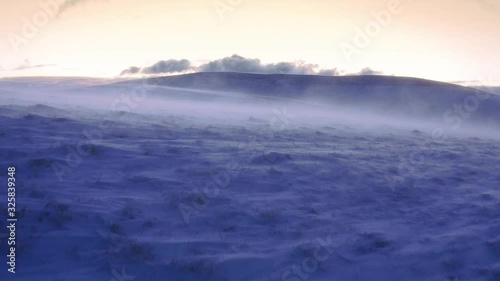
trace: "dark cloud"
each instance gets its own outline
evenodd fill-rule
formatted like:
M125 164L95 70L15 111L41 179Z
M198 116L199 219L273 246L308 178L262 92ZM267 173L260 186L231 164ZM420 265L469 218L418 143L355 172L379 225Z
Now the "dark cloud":
M316 71L318 65L301 62L282 62L270 64L264 64L258 59L253 59L247 58L237 55L232 55L232 56L210 62L197 68L197 70L201 72L242 72L251 73L274 74L318 74ZM329 73L335 73L335 71L329 70L319 70L322 71L329 71Z
M153 65L148 67L140 68L134 66L122 71L120 75L130 75L143 74L147 75L162 74L184 73L189 72L236 72L249 73L272 74L297 74L312 75L337 76L341 74L336 68L332 69L320 69L318 65L306 63L302 61L294 62L284 62L265 64L258 59L246 58L236 54L231 56L209 62L196 67L192 65L187 59L177 60L168 60L160 61ZM381 72L371 70L370 68L366 68L356 75L370 75L381 74Z
M127 75L131 75L138 74L141 70L141 68L134 66L132 66L127 69L123 70L120 75L120 76Z
M318 68L318 65L311 64L307 64L302 62L293 62L295 63L287 62L279 62L281 63L264 65L263 68L263 73L267 73L290 74L316 74L316 73L315 69Z
M256 59L247 59L243 57L237 55L233 55L233 56L213 61L199 67L198 70L201 72L261 72L261 64L260 60Z
M160 61L151 66L142 69L141 72L145 74L165 74L183 72L188 71L192 68L191 65L190 61L189 61L185 59L179 60L169 59L171 60L166 60Z
M164 74L180 73L189 71L193 69L189 60L184 59L180 60L169 59L171 60L163 60L156 63L150 66L142 68L136 66L132 66L127 69L123 70L120 74L120 76L129 75L143 74L147 75Z

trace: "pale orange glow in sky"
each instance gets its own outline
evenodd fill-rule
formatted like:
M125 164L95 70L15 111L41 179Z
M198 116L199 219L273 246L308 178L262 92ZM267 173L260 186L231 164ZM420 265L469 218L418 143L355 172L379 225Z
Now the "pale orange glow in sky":
M500 72L496 69L500 62L498 47L500 43L500 2L496 0L305 0L69 0L61 0L24 0L18 1L0 0L0 77L34 75L115 77L131 65L148 66L160 60L175 59L187 59L196 64L237 54L249 58L258 58L265 63L300 60L318 65L323 68L337 68L345 73L356 72L366 67L391 75L418 77L444 81L462 81L481 80L500 85ZM364 30L375 22L381 28L369 36L366 44L356 44L357 29ZM375 14L381 10L388 11L390 18L384 22L377 22ZM42 7L42 3L55 3L56 14ZM345 46L355 47L357 52L346 55ZM394 1L399 2L396 14L390 11ZM215 2L221 10L216 10Z

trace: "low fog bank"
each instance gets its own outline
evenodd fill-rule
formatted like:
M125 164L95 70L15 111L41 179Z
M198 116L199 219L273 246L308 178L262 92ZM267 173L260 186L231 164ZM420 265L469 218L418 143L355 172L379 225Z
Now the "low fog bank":
M454 115L458 113L463 118L470 119L470 122L485 123L489 125L495 125L500 116L498 109L500 105L500 97L483 91L451 84L413 78L386 76L343 76L339 77L296 75L268 75L237 73L196 73L185 75L153 78L145 80L147 84L181 88L200 89L234 93L242 93L253 96L291 99L303 101L313 101L324 104L368 110L380 114L397 114L416 119L429 119L435 121L456 119ZM143 80L124 83L145 83ZM453 112L448 112L451 108Z
M475 131L493 131L500 128L500 97L485 91L439 82L413 78L382 76L348 76L336 77L301 75L270 75L235 73L197 73L185 75L161 77L115 83L114 86L125 87L124 91L130 91L130 85L134 88L148 86L148 92L155 96L179 98L185 101L203 101L206 106L209 100L220 105L227 101L237 103L230 117L236 117L239 108L243 105L252 105L254 108L269 112L266 106L276 108L288 106L301 116L300 120L315 124L326 122L347 122L355 126L369 127L381 125L387 127L393 126L423 129L430 127L442 127L451 132L470 130Z
M374 76L348 77L334 77L283 75L261 75L230 73L205 73L112 83L79 79L59 81L51 79L49 84L46 80L0 81L0 110L4 111L15 105L30 106L31 113L51 117L63 116L67 118L82 119L116 118L131 123L152 123L163 117L180 116L186 122L201 125L253 126L267 126L274 130L296 129L303 127L314 128L347 126L375 132L418 131L432 136L451 135L474 137L498 137L500 98L480 91L453 85L418 79Z

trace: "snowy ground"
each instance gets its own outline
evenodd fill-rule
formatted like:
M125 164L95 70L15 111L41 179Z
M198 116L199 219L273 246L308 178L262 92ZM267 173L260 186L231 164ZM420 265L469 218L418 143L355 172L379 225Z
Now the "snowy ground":
M4 93L0 108L0 168L15 166L19 215L17 272L14 277L6 271L6 245L2 241L0 249L2 256L1 280L51 281L76 280L88 281L207 280L290 280L500 280L500 194L499 187L500 141L495 137L455 132L444 138L433 137L433 125L389 127L382 121L363 125L337 119L321 118L306 122L306 113L274 101L256 110L193 106L186 110L162 107L159 100L147 100L165 110L157 110L137 104L133 111L105 111L119 95L110 93L98 104L68 105L70 101L10 92ZM3 230L6 204L1 204ZM41 86L21 91L33 94ZM234 119L230 110L241 112ZM1 202L6 202L3 190ZM58 91L48 87L51 94Z

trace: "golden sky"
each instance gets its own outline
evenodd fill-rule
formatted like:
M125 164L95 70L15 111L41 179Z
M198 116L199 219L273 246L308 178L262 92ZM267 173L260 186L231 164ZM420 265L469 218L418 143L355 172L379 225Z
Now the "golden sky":
M258 58L264 63L303 61L317 65L322 68L336 68L343 73L354 73L366 67L391 75L418 77L444 81L464 81L479 80L500 84L500 55L498 51L500 40L500 1L496 0L280 0L24 0L15 1L0 0L0 76L47 75L114 77L130 66L149 66L160 60L187 59L196 65L236 54L248 58Z

